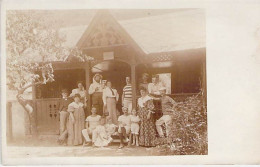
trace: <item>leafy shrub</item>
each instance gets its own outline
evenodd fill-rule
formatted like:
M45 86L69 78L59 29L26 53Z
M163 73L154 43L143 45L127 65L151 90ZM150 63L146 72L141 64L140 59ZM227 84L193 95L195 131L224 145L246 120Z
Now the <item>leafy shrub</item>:
M174 113L172 115L172 123L170 126L169 136L164 139L160 139L157 141L160 145L158 147L162 148L162 152L166 153L167 155L171 154L176 155L203 155L207 154L208 150L207 133L207 112L206 107L203 103L202 95L198 94L198 95L186 98L183 102L179 102L176 108Z

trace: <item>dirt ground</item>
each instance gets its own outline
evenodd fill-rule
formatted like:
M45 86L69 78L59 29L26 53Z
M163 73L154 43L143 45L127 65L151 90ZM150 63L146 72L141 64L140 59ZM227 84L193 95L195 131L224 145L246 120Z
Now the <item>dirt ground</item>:
M125 146L123 149L118 149L120 143L113 143L107 147L100 148L91 146L62 146L56 142L56 138L44 136L36 140L16 141L8 144L7 150L9 158L20 158L43 157L68 157L75 156L73 157L96 156L152 156L156 156L163 155L162 149L158 147L149 147L151 148L131 146L129 147Z
M8 152L8 157L13 158L20 158L25 157L23 158L40 157L69 157L73 156L74 157L95 156L147 156L152 155L157 156L161 155L159 149L157 148L131 147L130 148L126 147L122 149L118 149L118 145L112 145L112 146L100 148L90 147L91 146L85 147L80 146L68 147L63 146L57 147L27 147L9 146L7 150Z

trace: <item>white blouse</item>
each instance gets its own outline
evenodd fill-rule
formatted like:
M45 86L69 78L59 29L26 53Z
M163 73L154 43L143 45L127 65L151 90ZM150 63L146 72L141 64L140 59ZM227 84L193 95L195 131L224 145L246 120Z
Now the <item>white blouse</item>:
M77 87L76 89L73 89L71 95L70 93L70 97L72 97L76 94L80 94L80 95L83 99L86 95L86 92L83 87L82 91L81 89L80 91Z
M103 91L103 102L105 106L106 104L106 98L109 97L115 97L116 99L117 102L119 98L119 95L116 89L112 89L111 87L111 89L108 87L106 87ZM114 93L114 95L112 94ZM113 93L112 92L113 90Z
M84 106L84 104L80 102L80 103L77 104L76 102L73 102L69 104L68 109L69 112L74 112L74 109L83 108Z
M149 96L147 95L145 97L141 97L138 99L138 103L139 107L142 107L140 108L144 107L144 103L147 102L147 101L153 99Z

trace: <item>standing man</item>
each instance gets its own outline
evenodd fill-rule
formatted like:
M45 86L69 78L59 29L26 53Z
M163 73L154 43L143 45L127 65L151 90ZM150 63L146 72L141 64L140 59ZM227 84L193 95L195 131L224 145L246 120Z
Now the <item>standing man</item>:
M97 110L97 114L99 115L103 115L103 104L102 97L103 89L101 81L102 79L102 75L101 75L97 73L98 74L95 74L93 78L93 82L90 86L88 91L91 96L92 102L92 106L96 108Z
M68 132L67 131L67 122L69 114L67 110L68 110L68 105L73 101L69 96L68 98L69 93L68 93L67 89L63 89L61 93L62 94L62 98L59 102L60 121L60 136L58 140L60 144L66 144L65 140Z
M128 110L128 114L131 114L132 110L132 90L131 81L130 77L126 77L126 85L123 89L123 93L122 98L123 107L126 107Z

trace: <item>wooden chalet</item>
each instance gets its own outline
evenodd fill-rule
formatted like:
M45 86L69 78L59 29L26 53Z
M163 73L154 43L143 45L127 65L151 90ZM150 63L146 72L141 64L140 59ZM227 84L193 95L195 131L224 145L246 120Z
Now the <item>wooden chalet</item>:
M61 89L66 88L70 91L77 87L77 81L84 81L84 86L87 90L92 82L92 78L95 73L99 73L103 75L104 79L108 79L112 81L113 86L118 90L120 97L122 94L122 90L125 85L125 77L130 75L133 89L133 104L136 108L136 102L139 95L138 91L138 87L142 73L146 72L150 75L164 73L171 73L171 96L176 100L181 97L196 94L203 90L206 96L206 50L205 43L201 46L176 49L168 49L168 51L150 52L145 51L138 43L114 17L109 11L101 10L94 17L78 41L76 45L79 48L86 54L94 58L94 60L86 62L80 62L70 56L65 62L53 62L54 69L55 81L51 83L33 88L33 98L37 112L37 125L40 134L59 134L59 119L57 103L60 97L60 93ZM90 95L88 95L88 106L87 111L89 112L91 104ZM175 34L184 33L186 36L193 32L184 32L177 32ZM165 32L165 36L167 36L169 32ZM160 44L159 38L157 43ZM128 22L133 22L133 19Z

